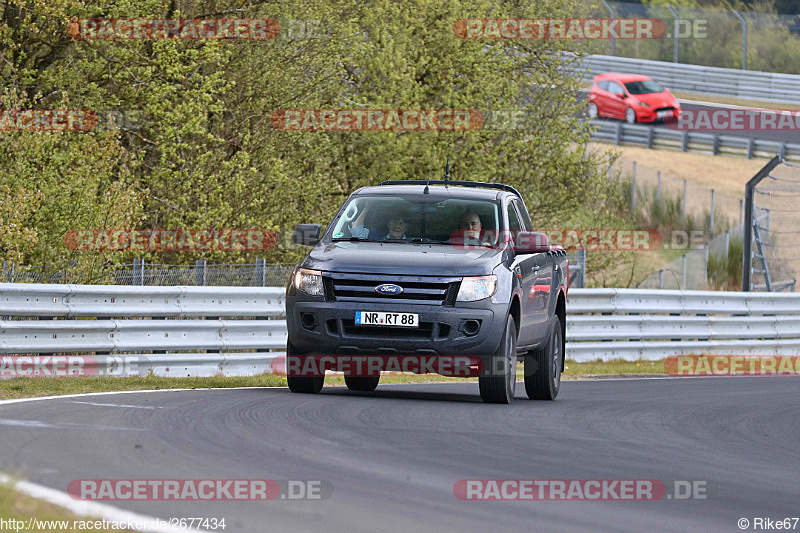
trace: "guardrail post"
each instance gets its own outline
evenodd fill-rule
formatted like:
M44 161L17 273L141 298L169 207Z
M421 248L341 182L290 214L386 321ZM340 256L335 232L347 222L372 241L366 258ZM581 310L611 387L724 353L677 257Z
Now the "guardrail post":
M207 261L203 259L204 260L197 260L195 264L195 285L200 286L206 286L207 268Z
M754 146L755 142L753 138L748 138L747 157L748 159L752 159L754 154Z
M787 142L785 141L781 143L780 154L781 159L785 159L787 148Z
M737 10L731 10L734 15L741 21L742 25L742 70L747 70L747 33L748 35L747 27L747 23L746 19L739 14Z
M685 178L683 181L683 188L682 209L682 217L685 218L686 216L686 209L687 187L687 181Z
M622 123L617 123L616 126L615 139L615 143L617 146L621 145L622 139Z
M266 258L257 258L255 265L255 271L254 276L253 285L262 287L266 286Z
M661 269L658 274L659 284L659 289L663 289L663 269Z
M679 44L678 37L680 33L680 29L679 16L677 12L673 8L669 6L665 6L668 11L673 15L674 19L674 31L673 60L674 63L679 63Z
M660 201L662 186L661 188L662 183L662 179L661 172L659 169L657 172L657 190L656 199Z
M686 255L685 253L682 257L682 275L681 290L686 290Z
M144 286L144 259L140 258L134 258L133 263L132 276L131 285L137 285Z
M632 170L633 180L637 179L636 178L637 172L637 163L638 162L634 161L632 163Z
M712 150L712 154L714 155L718 155L719 151L720 137L718 133L714 133L713 137Z
M579 249L577 252L577 263L579 267L579 273L577 277L576 275L576 280L578 287L583 288L585 287L586 261L586 250Z
M710 238L714 236L715 220L715 193L714 189L711 189L711 196L710 219Z
M741 198L739 201L739 225L742 225L743 221L743 201Z
M631 210L634 214L636 210L636 175L634 174L631 184Z
M606 8L610 12L611 20L613 21L616 15L612 7L608 4L606 0L602 0L602 2ZM610 55L615 57L615 39L612 37L610 41Z
M654 142L655 128L648 128L647 144L648 148L649 149L653 149L654 145Z
M687 153L688 149L689 133L688 131L683 131L682 136L682 151Z

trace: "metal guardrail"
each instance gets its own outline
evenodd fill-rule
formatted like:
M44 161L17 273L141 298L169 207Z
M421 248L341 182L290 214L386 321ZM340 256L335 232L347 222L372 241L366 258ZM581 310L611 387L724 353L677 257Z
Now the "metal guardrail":
M709 95L733 97L742 99L793 104L800 105L800 75L785 74L722 68L600 55L585 56L582 65L591 72L583 71L583 79L590 82L594 75L607 72L617 72L643 74L651 77L673 90Z
M761 158L770 159L777 154L789 162L800 162L800 144L721 135L717 134L675 130L641 125L632 125L622 122L601 120L592 122L596 128L591 134L591 138L620 145L645 146L652 149L664 149L704 153L715 155L731 155L751 158Z
M800 294L620 289L576 289L570 291L567 304L567 356L576 360L613 359L658 359L672 355L710 354L763 355L800 355Z
M252 375L270 371L285 351L284 288L147 287L15 284L2 283L0 293L0 354L92 354L97 361L99 374L116 376L157 374L171 376L202 375ZM571 289L567 305L567 356L576 360L653 359L686 354L795 355L800 353L800 294L792 294L620 289ZM216 353L188 353L194 350L208 350Z

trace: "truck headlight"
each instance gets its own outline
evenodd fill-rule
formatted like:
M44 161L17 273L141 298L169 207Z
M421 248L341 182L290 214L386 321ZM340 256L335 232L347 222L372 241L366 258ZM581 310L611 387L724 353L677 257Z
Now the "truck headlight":
M469 277L463 277L457 298L457 302L469 302L481 300L492 296L495 294L497 286L497 275L485 275L487 276Z
M299 268L296 272L294 278L294 285L296 289L313 296L322 296L324 293L322 277L321 271Z

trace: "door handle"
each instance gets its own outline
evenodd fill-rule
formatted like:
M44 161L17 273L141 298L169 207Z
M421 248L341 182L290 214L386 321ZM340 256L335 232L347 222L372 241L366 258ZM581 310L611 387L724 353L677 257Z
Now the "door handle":
M538 273L540 269L540 267L539 265L535 265L533 269L533 273Z

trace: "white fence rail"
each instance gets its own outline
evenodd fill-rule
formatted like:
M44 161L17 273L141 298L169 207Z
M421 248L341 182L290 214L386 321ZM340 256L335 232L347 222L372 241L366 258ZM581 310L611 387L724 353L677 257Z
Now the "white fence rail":
M800 105L800 75L773 73L713 67L600 55L591 55L584 58L582 66L590 71L583 73L584 81L591 81L594 75L609 72L617 72L642 74L653 78L675 91L739 98L749 100L795 104Z
M70 285L0 284L0 354L91 354L97 362L100 375L144 375L151 373L170 376L249 375L268 372L285 349L284 288L84 286ZM691 354L800 355L800 294L751 293L620 289L572 289L568 297L567 356L576 360L613 359L659 359L667 356ZM188 353L196 350L214 353Z

